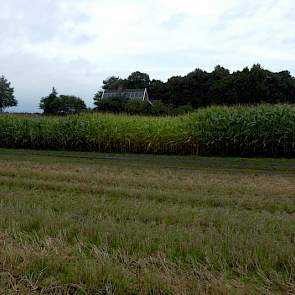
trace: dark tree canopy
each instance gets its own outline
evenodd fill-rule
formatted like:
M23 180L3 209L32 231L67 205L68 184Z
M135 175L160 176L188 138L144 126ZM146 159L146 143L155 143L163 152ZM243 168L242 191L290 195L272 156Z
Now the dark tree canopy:
M47 97L45 97L41 98L40 103L40 109L42 109L45 115L46 114L54 114L54 101L57 99L58 95L58 94L55 88L53 86L52 91Z
M148 74L137 72L132 73L127 79L122 79L118 77L112 77L105 81L102 89L112 89L114 90L132 88L147 88L150 99L160 101L165 104L174 106L176 108L181 107L185 110L193 108L195 109L212 105L258 104L261 103L295 103L295 78L287 71L277 72L272 72L263 68L258 63L250 68L247 67L240 71L231 72L227 69L219 65L211 72L207 72L198 68L184 76L175 76L170 78L166 83L159 80L151 80ZM100 97L101 93L98 93L96 98Z
M150 85L150 78L148 74L137 71L137 72L132 73L127 79L127 85L129 89L141 89L148 88Z
M103 84L102 89L105 90L119 90L123 89L128 88L126 80L124 80L118 77L112 76L103 81Z
M46 97L41 99L40 106L41 110L42 108L44 112L44 114L61 115L74 114L79 113L86 110L87 108L85 102L80 98L75 96L63 95L58 96L57 92L55 88L53 88L52 92Z
M113 97L115 98L110 98L106 99L98 100L95 102L97 111L102 111L107 112L120 113L124 112L126 103L127 103L127 100L121 97Z
M168 105L159 100L155 100L152 105L149 102L140 100L130 100L120 97L114 97L110 98L101 99L96 102L96 106L95 110L102 112L123 113L127 113L133 115L148 115L153 116L176 115L183 114L194 111L191 105L177 107L177 108L171 105Z
M102 89L105 90L113 90L134 89L141 89L146 88L150 86L150 78L148 74L137 71L137 72L132 73L127 79L121 79L120 77L112 76L104 80L103 83Z
M64 114L76 114L86 110L87 108L85 102L80 98L75 96L69 95L60 95L55 101L55 113L63 115Z
M169 94L169 90L167 84L159 80L152 80L148 88L150 99L155 100L160 100L165 103L171 103L171 100Z
M96 106L97 102L99 102L101 100L103 93L103 92L104 91L100 90L95 94L94 99L94 103Z
M0 112L2 112L5 108L10 107L16 106L17 105L17 101L14 96L14 90L10 85L12 84L3 76L1 76L0 79Z

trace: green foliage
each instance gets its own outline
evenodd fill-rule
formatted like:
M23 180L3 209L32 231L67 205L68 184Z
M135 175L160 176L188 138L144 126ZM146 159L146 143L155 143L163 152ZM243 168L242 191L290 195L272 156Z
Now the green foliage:
M146 101L130 100L125 104L125 112L132 115L139 115L141 114L146 115L151 114L151 110L153 107L150 103Z
M191 127L193 132L193 137L198 138L199 142L200 153L204 155L218 155L225 156L230 155L237 156L246 156L250 155L279 157L277 156L295 156L295 109L294 105L278 105L274 106L268 105L262 105L255 107L246 107L242 106L228 107L213 107L201 110L196 113L191 115L192 123Z
M219 66L211 73L198 69L183 77L173 77L169 79L166 86L168 90L167 94L170 98L170 102L177 106L181 105L190 104L195 108L203 107L211 105L229 105L246 104L273 103L295 103L295 78L291 76L289 72L274 73L264 69L259 65L254 65L251 69L245 68L241 71L236 71L231 74L228 70ZM153 95L151 90L151 97Z
M122 115L96 114L75 115L62 118L4 115L0 116L0 147L15 148L66 150L109 152L151 153L160 154L179 154L259 156L278 156L291 157L295 156L295 107L288 105L262 105L257 107L215 107L204 109L192 114L175 117L146 117Z
M74 114L79 113L86 110L86 105L84 101L80 98L75 96L71 96L63 95L58 96L55 88L53 88L52 92L46 97L41 99L40 106L41 110L42 108L44 112L44 114L49 115L49 114L56 115L63 115Z
M103 90L117 90L127 88L127 84L126 80L121 79L118 77L112 76L103 81Z
M41 98L40 103L40 109L42 109L46 115L49 114L55 114L54 101L57 99L58 95L58 94L55 88L53 86L52 91L47 97L45 97Z
M182 105L184 106L180 106L175 109L174 112L177 115L181 115L191 113L195 111L195 109L190 105Z
M165 104L161 101L159 100L155 100L157 101L153 101L153 104L150 110L151 115L157 116L172 115L174 114L173 108L170 106Z
M143 89L147 88L150 84L150 80L149 75L138 71L133 73L126 79L122 79L118 77L112 76L103 81L102 91L101 89L95 94L94 99L94 103L96 106L96 110L101 111L108 112L121 113L125 111L131 114L145 114L149 113L150 108L146 103L136 102L128 102L127 100L120 98L113 98L101 100L103 94L103 90L111 90L136 89Z
M130 89L140 89L147 88L150 84L150 78L148 74L137 71L137 72L132 73L127 79L121 79L120 77L112 76L104 80L103 83L102 89L105 90L109 90Z
M134 115L142 115L159 116L176 115L188 113L195 111L190 105L182 106L176 109L174 106L165 104L159 100L154 100L152 104L146 101L132 100L122 99L122 97L117 98L110 98L104 99L98 98L95 102L96 107L95 110L100 112L123 113Z
M170 98L169 91L168 86L167 88L167 83L165 83L159 80L152 80L148 88L148 92L151 100L160 100L165 103L167 104L172 103Z
M61 95L55 100L56 106L55 105L56 111L56 113L59 114L74 114L79 113L86 110L87 108L85 103L81 98L74 96Z
M99 111L107 112L120 113L124 112L126 103L127 103L127 100L121 97L114 97L112 98L104 99L100 99L96 100L95 104L96 106L96 110Z
M12 84L3 76L1 76L0 79L0 112L2 112L5 108L10 107L16 106L17 104L17 100L15 100L14 95L14 90L10 85Z
M133 89L144 89L150 86L150 78L148 74L137 71L137 72L132 73L128 78L126 82L128 88Z
M94 99L94 104L96 105L99 100L101 100L103 93L103 92L104 91L100 90L95 94Z
M148 88L149 97L153 100L160 100L164 103L176 107L187 105L191 105L194 109L214 105L260 104L261 103L269 103L273 104L280 103L295 103L295 79L288 71L284 71L276 73L262 68L258 63L250 68L246 67L241 71L236 71L232 73L227 69L220 66L216 66L213 72L208 72L198 69L184 76L175 76L170 78L166 83L159 80L151 80L148 74L137 72L132 73L127 79L122 79L118 77L112 77L105 81L103 88L116 90L130 88Z

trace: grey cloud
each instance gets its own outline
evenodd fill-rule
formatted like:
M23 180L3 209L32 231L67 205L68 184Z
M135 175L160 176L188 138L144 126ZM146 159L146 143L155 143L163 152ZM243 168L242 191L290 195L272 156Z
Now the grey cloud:
M85 60L79 59L67 62L57 59L49 59L37 57L34 55L26 53L20 53L17 55L7 55L0 58L0 75L4 73L15 88L15 95L19 102L19 106L12 110L21 111L38 111L38 107L40 98L48 94L54 85L61 94L74 94L83 98L90 107L93 102L92 98L100 86L100 81L104 79L105 77L96 64L91 64Z
M89 34L83 34L79 33L77 34L73 33L75 34L71 34L66 37L64 37L68 40L66 41L74 45L88 45L96 41L97 37L95 35Z
M187 16L186 14L182 13L180 14L178 14L174 15L168 19L163 22L162 22L161 26L168 29L174 29L178 27L185 19Z
M70 28L71 28L80 23L87 21L90 17L74 9L73 1L65 0L29 0L31 1L23 0L15 0L11 1L7 1L2 4L2 10L8 12L4 16L0 14L0 26L5 29L0 32L2 38L14 40L18 38L34 43L37 43L47 41L54 39L63 39L71 32L64 27L64 23L68 21L71 25ZM65 13L62 8L67 2L69 5L69 10Z
M295 26L295 19L290 13L290 8L295 5L290 1L279 2L274 0L258 1L253 2L244 0L237 1L234 7L218 18L215 25L210 28L211 36L216 36L222 46L229 48L233 47L237 50L257 47L255 48L266 48L266 53L276 50L281 52L282 57L294 46L291 40L290 30L292 26Z
M270 0L260 1L236 0L234 6L214 21L207 21L205 17L195 20L193 14L162 11L167 20L158 26L148 24L139 32L130 28L130 34L121 42L136 45L138 40L140 50L129 52L130 47L120 44L115 48L108 48L108 43L121 28L117 27L113 20L106 24L101 24L105 31L100 32L99 22L90 22L99 17L90 11L85 12L78 9L77 3L113 3L117 1L108 0L2 0L1 4L0 17L0 74L6 75L15 88L16 97L19 101L18 111L37 111L40 97L48 94L52 86L56 86L60 93L80 95L91 107L93 94L98 90L104 78L113 74L125 77L132 71L139 70L147 72L154 78L166 79L173 75L184 74L197 68L212 70L216 64L220 64L232 70L236 70L259 62L264 66L277 71L287 69L295 73L293 53L295 46L295 40L292 34L295 21L291 8L295 8L294 2L290 0L278 1ZM144 6L144 1L133 1L133 5L150 9L152 14L152 6ZM165 45L165 36L175 37L175 41ZM141 46L143 34L147 45L156 44L146 49ZM146 37L143 30L150 30ZM86 29L78 30L85 24ZM238 25L243 26L241 30L237 29ZM139 29L142 22L138 22ZM177 46L180 41L182 46ZM51 55L46 52L51 50Z

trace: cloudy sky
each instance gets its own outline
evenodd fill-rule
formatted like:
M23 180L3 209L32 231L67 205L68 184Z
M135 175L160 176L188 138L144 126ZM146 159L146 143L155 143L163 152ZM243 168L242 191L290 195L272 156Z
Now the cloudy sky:
M151 77L164 80L173 75L181 75L198 68L211 71L215 65L220 64L232 70L240 69L258 63L274 71L287 69L295 75L295 0L289 0L176 0L1 0L0 21L0 75L4 74L13 84L19 104L17 111L37 111L40 97L47 95L54 85L60 94L74 94L84 98L88 105L92 107L92 98L101 85L103 79L111 75L125 77L130 73L137 70L149 73Z

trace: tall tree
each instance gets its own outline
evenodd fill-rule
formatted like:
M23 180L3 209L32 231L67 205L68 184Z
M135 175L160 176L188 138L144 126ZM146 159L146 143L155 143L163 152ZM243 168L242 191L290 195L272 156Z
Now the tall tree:
M5 108L10 107L16 106L17 105L17 101L14 96L14 87L13 89L10 85L12 84L3 76L1 76L0 79L0 112L2 112Z
M95 94L93 100L94 98L94 104L96 105L100 102L102 98L103 92L104 91L100 90Z
M87 108L85 102L80 98L75 96L69 95L60 95L60 96L56 98L54 102L55 110L55 114L61 115L76 114L80 113L86 110Z
M126 80L124 80L119 77L112 76L103 81L103 85L102 88L104 90L118 90L126 88Z
M52 89L52 92L46 97L41 98L40 103L40 109L42 109L45 115L46 114L52 114L55 112L55 108L54 103L56 99L58 96L58 94L54 86Z
M152 80L148 88L148 92L151 100L160 100L165 103L170 103L169 99L170 97L168 91L167 83L165 83L159 80Z
M159 100L166 104L177 106L191 106L195 108L204 107L211 105L255 104L264 102L267 103L295 103L295 79L288 71L284 71L277 73L267 70L257 64L249 68L247 67L240 71L231 72L227 69L217 65L211 73L198 69L184 76L178 76L172 77L166 82L155 80L150 81L150 77L146 74L138 71L131 74L128 78L123 80L117 77L112 77L104 82L104 89L137 88L148 88L149 95L152 100ZM99 92L94 100L99 100Z
M61 115L74 114L79 113L87 109L85 102L80 98L75 96L67 95L60 95L59 97L56 90L53 86L52 92L46 97L42 98L40 104L40 108L43 109L45 115Z
M133 73L127 78L127 80L128 88L133 89L141 89L148 88L151 82L148 74L137 71Z

